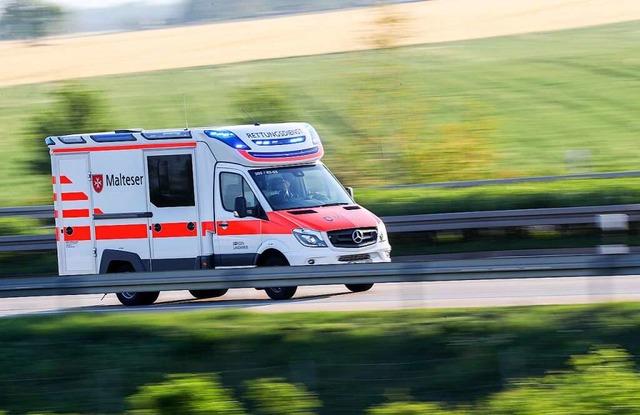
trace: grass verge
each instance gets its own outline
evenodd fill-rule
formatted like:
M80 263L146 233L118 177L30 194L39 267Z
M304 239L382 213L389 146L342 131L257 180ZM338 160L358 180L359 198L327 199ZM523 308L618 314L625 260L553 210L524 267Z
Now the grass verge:
M271 315L237 312L139 313L102 315L86 314L0 319L0 408L17 413L32 411L103 414L123 413L123 400L143 384L159 382L168 373L219 373L224 385L240 392L242 382L263 377L281 377L301 383L318 395L325 405L320 413L362 413L364 409L398 395L411 396L420 401L461 403L477 401L503 388L507 381L561 369L571 355L587 353L594 346L619 345L635 356L640 355L640 305L621 303L599 305L385 312L276 314Z

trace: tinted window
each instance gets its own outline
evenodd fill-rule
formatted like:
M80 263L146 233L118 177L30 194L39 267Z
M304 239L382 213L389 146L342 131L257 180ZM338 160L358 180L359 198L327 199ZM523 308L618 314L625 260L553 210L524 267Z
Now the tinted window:
M147 158L149 178L150 198L152 203L158 207L168 207L191 206L195 206L194 193L192 159L191 155L164 155L162 156L150 156Z

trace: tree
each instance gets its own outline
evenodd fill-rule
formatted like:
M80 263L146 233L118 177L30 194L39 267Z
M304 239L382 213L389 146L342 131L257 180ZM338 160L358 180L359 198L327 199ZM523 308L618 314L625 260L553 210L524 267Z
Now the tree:
M42 0L11 0L6 5L0 18L0 36L9 39L35 39L43 37L49 34L55 25L61 21L64 16L64 12L62 8L54 4L41 1Z
M31 168L36 174L45 174L50 175L50 161L48 153L44 148L43 139L49 136L54 136L111 130L109 121L106 116L106 107L99 92L87 89L77 83L68 83L52 93L55 100L48 109L34 116L29 124L30 128L29 135L34 136L32 143L33 149L32 153Z
M267 378L246 382L247 390L246 397L254 403L255 415L311 415L315 413L315 410L321 407L321 403L314 394L308 392L304 386L290 383L281 378Z
M127 399L127 404L131 409L126 413L130 415L239 415L245 413L240 403L236 400L228 389L223 388L216 375L182 374L168 375L163 383L146 385L139 388L137 393Z

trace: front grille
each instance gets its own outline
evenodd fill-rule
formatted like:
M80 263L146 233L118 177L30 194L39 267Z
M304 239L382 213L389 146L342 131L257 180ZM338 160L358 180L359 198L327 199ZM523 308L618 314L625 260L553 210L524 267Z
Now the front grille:
M355 262L370 261L371 259L370 254L356 254L354 255L346 255L338 257L338 261L343 262Z
M370 228L359 228L345 229L327 232L329 240L334 247L347 248L355 248L362 247L374 244L376 242L378 235L377 228L372 227Z

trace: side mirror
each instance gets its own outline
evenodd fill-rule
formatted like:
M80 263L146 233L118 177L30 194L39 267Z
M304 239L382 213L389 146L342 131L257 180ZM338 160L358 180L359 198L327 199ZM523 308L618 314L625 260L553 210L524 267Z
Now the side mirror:
M243 218L247 216L247 207L246 200L244 197L240 196L235 198L234 212L234 216L241 218Z
M354 198L354 192L353 187L345 187L345 189L351 198Z

